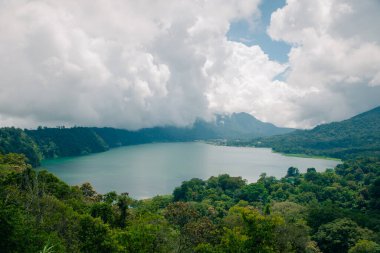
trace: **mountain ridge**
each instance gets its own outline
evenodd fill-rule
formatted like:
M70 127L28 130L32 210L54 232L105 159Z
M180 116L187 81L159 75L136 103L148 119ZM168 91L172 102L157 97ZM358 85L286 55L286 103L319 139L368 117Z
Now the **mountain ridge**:
M314 155L329 156L342 159L353 158L370 153L380 154L380 106L342 121L319 125L309 130L297 130L287 134L261 138L256 139L244 144L260 147L270 147L275 151L285 153L298 153L310 155Z
M38 166L40 158L52 158L83 155L93 153L102 152L114 147L155 142L173 142L184 141L234 139L248 140L253 138L266 136L293 131L293 129L285 128L280 128L270 123L262 122L251 115L246 113L235 113L230 115L216 115L215 121L208 122L203 120L198 120L194 122L193 126L189 127L162 126L160 127L146 128L134 131L105 127L101 128L97 127L74 127L70 128L62 127L53 128L43 127L39 127L35 129L0 128L0 137L4 136L0 142L0 153L6 153L18 152L25 150L24 154L33 166ZM18 145L10 145L10 143L20 143ZM21 139L16 142L12 139ZM21 149L22 146L26 147Z

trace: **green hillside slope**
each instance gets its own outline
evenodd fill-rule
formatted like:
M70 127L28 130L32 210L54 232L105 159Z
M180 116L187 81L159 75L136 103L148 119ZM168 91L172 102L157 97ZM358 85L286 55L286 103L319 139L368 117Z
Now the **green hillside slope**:
M24 154L26 157L28 162L33 166L38 166L41 158L41 154L37 145L23 130L11 127L9 128L0 128L0 154L17 153Z
M113 147L146 143L159 142L172 142L202 140L229 139L235 139L248 140L257 137L266 136L293 131L292 129L275 127L273 124L261 122L251 115L244 113L235 113L231 115L217 115L215 121L208 122L201 120L197 120L192 127L184 127L166 126L141 129L136 131L131 131L123 129L87 127L79 127L67 128L63 127L55 128L40 127L35 130L29 130L13 129L17 134L10 135L6 138L2 138L0 145L0 149L4 154L12 152L24 153L29 159L31 163L35 166L39 164L39 160L38 156L32 157L33 152L41 153L43 158L49 158L81 155L105 151ZM13 140L12 149L7 144L12 135L15 138L23 138L26 140ZM2 132L8 132L5 128ZM21 148L21 144L25 146Z
M248 143L260 147L272 147L275 151L287 153L301 153L311 155L316 155L329 156L339 158L350 158L365 155L371 153L371 155L380 155L380 106L371 110L351 118L343 121L320 125L310 130L298 130L288 134L256 139Z

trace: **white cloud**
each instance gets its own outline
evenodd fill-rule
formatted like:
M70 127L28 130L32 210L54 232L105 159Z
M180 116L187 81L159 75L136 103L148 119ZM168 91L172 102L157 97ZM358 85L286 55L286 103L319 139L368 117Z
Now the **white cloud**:
M380 2L375 0L364 1L346 0L301 1L288 0L285 7L272 14L271 23L268 32L273 39L285 41L294 45L289 55L289 69L287 81L289 86L305 93L294 102L296 108L291 118L298 122L297 126L310 126L323 122L342 119L379 105L380 91L379 83L380 69L380 36L378 32L380 21Z
M258 45L249 47L241 43L228 41L226 36L231 22L242 19L255 20L260 14L258 8L260 0L212 0L186 1L166 0L148 1L118 0L50 1L44 0L28 1L16 0L12 1L0 1L0 125L15 125L23 127L42 125L88 125L121 127L133 129L158 125L190 125L197 117L208 118L215 112L247 111L264 120L287 126L309 126L322 122L343 118L377 105L380 92L380 54L378 26L380 19L377 14L380 9L377 1L323 1L289 0L287 6L273 14L269 32L272 38L285 41L293 45L287 65L270 60ZM286 77L277 81L279 75Z
M2 125L12 122L17 125L26 126L38 124L71 124L109 126L136 128L167 124L186 125L190 124L198 117L210 117L207 97L205 93L208 88L208 79L202 71L210 48L223 51L226 33L232 20L248 18L257 12L258 1L239 0L235 1L174 1L74 1L42 1L1 1L0 6L0 26L2 33L0 40L0 112Z
M273 61L269 60L267 55L257 46L248 47L240 43L225 41L224 48L225 55L221 55L216 53L211 57L205 66L204 70L209 78L210 87L207 93L210 103L210 107L213 111L220 112L237 112L244 111L252 114L265 121L281 122L292 105L287 102L292 97L297 96L297 91L291 88L284 82L275 80L278 75L286 70L287 66ZM223 61L223 65L218 64Z

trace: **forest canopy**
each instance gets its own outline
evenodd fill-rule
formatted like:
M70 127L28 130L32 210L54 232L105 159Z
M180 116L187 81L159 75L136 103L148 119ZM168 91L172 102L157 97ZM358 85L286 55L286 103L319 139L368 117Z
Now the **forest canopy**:
M45 171L35 171L26 162L25 155L12 154L0 155L1 170L0 177L0 248L5 252L37 252L50 248L52 252L328 252L379 252L380 226L380 160L373 158L365 158L347 162L324 172L317 172L311 167L306 173L300 174L297 168L289 168L286 176L279 179L262 174L256 183L248 183L240 177L232 177L226 174L212 177L207 180L193 179L184 182L174 190L172 195L158 196L143 200L132 199L127 193L110 192L105 194L98 194L88 182L78 186L69 186L51 174Z

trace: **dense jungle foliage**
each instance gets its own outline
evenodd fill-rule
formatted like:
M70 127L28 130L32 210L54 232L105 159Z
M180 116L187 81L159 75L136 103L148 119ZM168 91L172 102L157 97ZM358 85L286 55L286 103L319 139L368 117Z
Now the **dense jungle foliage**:
M222 175L205 180L195 179L184 182L168 196L159 196L144 200L134 200L126 193L119 194L112 192L102 195L97 193L88 182L78 186L69 186L51 174L45 171L35 171L27 163L24 155L11 153L0 157L0 248L2 252L309 252L380 252L380 160L376 158L364 158L346 162L332 169L320 173L311 168L304 174L300 174L297 168L291 167L283 178L279 179L262 174L258 182L249 184L241 178Z

